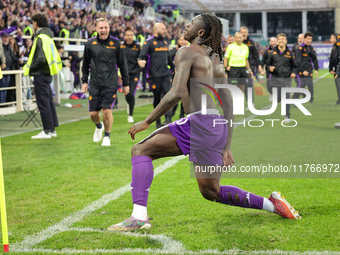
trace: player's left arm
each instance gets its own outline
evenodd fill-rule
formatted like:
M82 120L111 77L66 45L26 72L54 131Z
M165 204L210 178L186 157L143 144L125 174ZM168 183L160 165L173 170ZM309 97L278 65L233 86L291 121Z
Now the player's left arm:
M135 138L135 134L148 128L150 125L152 123L166 113L176 105L181 99L186 91L186 87L190 74L191 67L193 62L194 54L193 50L189 47L182 47L177 53L175 58L176 68L176 72L172 83L172 87L168 93L166 94L158 105L149 115L144 121L134 124L136 125L131 126L128 132L133 140Z
M224 118L227 120L228 130L227 142L225 147L223 151L223 165L228 166L235 163L231 149L231 143L233 132L233 127L231 123L232 123L234 119L233 110L233 106L232 102L233 102L231 93L228 89L224 88L219 88L218 93L220 96L222 103L221 108L222 106ZM227 80L224 76L223 79L222 84L227 84Z
M123 48L120 46L121 47L117 47L117 66L119 67L123 83L123 91L124 95L127 95L129 92L129 85L130 85L128 69L126 58Z

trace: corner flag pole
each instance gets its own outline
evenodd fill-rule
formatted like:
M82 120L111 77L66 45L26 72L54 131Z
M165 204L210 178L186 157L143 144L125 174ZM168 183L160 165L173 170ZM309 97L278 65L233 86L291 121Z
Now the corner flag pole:
M4 184L3 167L2 161L1 142L1 138L0 141L0 189L1 193L0 197L1 215L2 234L3 240L3 246L4 252L9 252L8 236L7 219L6 211L5 194Z

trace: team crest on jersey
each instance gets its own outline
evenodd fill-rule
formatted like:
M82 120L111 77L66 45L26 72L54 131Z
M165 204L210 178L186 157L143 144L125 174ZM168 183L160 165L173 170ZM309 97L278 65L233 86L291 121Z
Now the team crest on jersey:
M97 42L95 41L91 44L96 45L97 45Z
M287 52L287 55L290 55L290 52Z
M301 50L302 48L300 45L299 49Z
M155 45L157 45L157 42L155 41L152 43Z
M136 78L135 76L134 81L137 82L138 80L137 76Z
M156 89L156 85L154 83L152 86L152 89Z
M111 40L109 43L112 47L114 44Z
M278 53L275 51L274 50L273 55L276 55Z

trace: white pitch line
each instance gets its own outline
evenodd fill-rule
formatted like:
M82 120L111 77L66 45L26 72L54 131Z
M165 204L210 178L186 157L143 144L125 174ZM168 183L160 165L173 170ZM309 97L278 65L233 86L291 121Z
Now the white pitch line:
M163 234L153 235L155 234L144 234L136 232L123 232L115 231L117 232L112 231L111 233L113 233L127 236L140 237L146 237L154 240L159 242L159 243L163 244L163 248L161 250L170 252L171 250L171 253L177 253L186 252L189 250L186 250L182 243L171 238ZM85 228L73 227L68 229L68 231L87 232L108 232L107 230L91 228Z
M81 221L84 217L101 208L110 202L119 198L130 190L130 182L124 186L113 192L105 195L98 200L91 203L83 209L70 215L62 220L62 221L38 233L24 238L22 242L14 244L12 249L15 250L21 248L29 248L36 245L53 236L61 232L66 231L75 223ZM156 168L154 172L154 177L168 168L174 166L178 162L186 156L178 156L166 162L160 166Z
M66 248L59 250L52 249L34 248L23 248L14 250L14 252L29 253L39 253L68 254L125 254L181 254L179 255L194 254L192 255L200 254L205 255L203 254L230 255L240 254L249 255L261 255L265 254L272 255L339 255L340 252L336 251L306 251L302 252L298 251L276 250L264 250L248 251L236 249L233 249L221 251L216 249L213 249L193 251L188 250L175 252L170 250L156 249L149 248L145 249L139 248L109 249L97 249L81 250Z

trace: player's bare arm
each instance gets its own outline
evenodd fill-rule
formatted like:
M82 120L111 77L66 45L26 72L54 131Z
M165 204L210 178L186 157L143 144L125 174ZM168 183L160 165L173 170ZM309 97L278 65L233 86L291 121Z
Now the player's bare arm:
M173 81L171 90L165 95L159 104L150 114L144 121L134 124L136 125L131 126L128 132L131 136L132 139L135 139L135 134L146 129L157 119L173 108L173 106L181 100L184 94L187 89L187 82L189 78L194 56L190 47L182 47L177 53L175 58L176 66L176 73Z
M221 98L222 104L223 114L224 118L228 121L228 132L227 143L224 149L223 154L223 164L226 166L230 165L235 163L231 149L231 143L233 132L233 127L230 123L234 120L232 99L231 92L227 89L219 89L218 92ZM227 84L227 80L224 76L221 84Z

